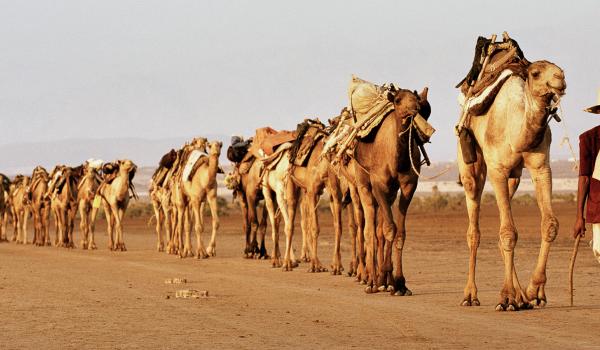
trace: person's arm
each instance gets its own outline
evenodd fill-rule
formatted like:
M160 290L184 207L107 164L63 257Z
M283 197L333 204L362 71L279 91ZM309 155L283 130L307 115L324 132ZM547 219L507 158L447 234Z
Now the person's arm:
M590 176L579 176L578 184L577 203L577 210L576 219L573 231L574 238L577 238L577 236L585 237L585 225L584 210L587 199L589 193L590 183Z
M579 136L579 150L580 152L579 167L578 192L577 197L577 211L575 224L573 230L573 234L574 238L585 236L585 224L584 211L590 187L590 180L593 170L593 155L591 151L590 139L586 133Z

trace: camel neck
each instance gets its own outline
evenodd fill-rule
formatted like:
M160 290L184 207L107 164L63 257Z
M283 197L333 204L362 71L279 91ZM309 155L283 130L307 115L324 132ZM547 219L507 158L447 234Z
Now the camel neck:
M530 91L530 90L526 84L525 93L525 115L523 119L523 123L515 146L518 151L526 151L536 147L542 140L546 130L548 114L548 99L543 97L533 96Z
M209 179L215 179L218 168L218 158L219 156L215 154L210 154L209 157L208 165L208 169Z

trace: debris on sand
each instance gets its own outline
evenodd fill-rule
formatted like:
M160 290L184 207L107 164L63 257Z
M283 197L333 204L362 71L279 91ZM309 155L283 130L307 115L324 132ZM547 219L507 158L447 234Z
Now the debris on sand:
M183 284L187 283L187 279L185 278L168 278L170 279L166 279L164 283L167 284Z
M182 290L177 290L176 293L176 298L194 298L196 299L204 297L208 297L208 291L205 290L201 291L190 289L186 289Z

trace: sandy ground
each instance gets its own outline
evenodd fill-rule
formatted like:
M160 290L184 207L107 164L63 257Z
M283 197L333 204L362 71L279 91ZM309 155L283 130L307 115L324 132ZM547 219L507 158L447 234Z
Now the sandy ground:
M125 238L129 251L121 253L107 251L103 222L98 229L99 251L88 251L0 244L0 349L227 348L269 349L274 348L527 348L600 348L600 266L593 259L590 248L582 244L576 270L576 307L569 307L567 273L572 241L570 235L574 205L555 205L562 229L550 255L547 291L549 304L545 309L500 313L494 310L502 280L501 260L496 244L498 223L495 206L483 210L483 234L479 257L477 280L482 306L469 308L459 306L466 277L468 254L465 241L466 213L461 211L433 214L415 213L408 219L408 236L404 261L408 285L415 295L408 297L392 297L387 294L366 295L361 287L349 277L307 273L305 263L291 273L271 268L269 262L242 259L243 240L237 213L222 218L216 257L205 260L181 259L154 251L155 237L145 219L127 219ZM520 233L516 260L521 281L527 281L535 260L539 243L539 215L536 208L515 207L516 220ZM330 262L332 236L330 215L322 215L321 261ZM176 299L171 296L180 288L208 289L210 297L201 299ZM183 276L191 282L184 286L164 284L164 279ZM343 262L348 265L348 242L344 239Z

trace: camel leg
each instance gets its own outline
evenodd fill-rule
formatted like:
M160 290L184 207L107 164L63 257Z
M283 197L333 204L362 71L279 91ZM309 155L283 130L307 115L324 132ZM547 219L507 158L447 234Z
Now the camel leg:
M536 197L542 217L541 224L541 245L536 266L533 272L528 286L526 292L527 298L535 305L542 307L546 305L547 301L545 293L546 275L546 267L551 243L555 240L558 234L559 224L557 219L553 212L551 204L552 190L552 178L550 166L545 162L538 166L533 162L528 162L527 157L525 163L530 172L536 188Z
M199 203L195 203L192 207L193 214L194 218L194 226L197 242L197 258L200 259L208 258L209 256L204 246L201 236L204 230L203 223L201 216L203 215L201 207Z
M270 259L266 249L265 244L265 238L267 226L268 213L266 208L264 204L261 213L261 218L258 225L257 234L259 238L260 242L258 253L258 259ZM258 204L256 204L254 208L258 208Z
M27 245L28 244L29 244L27 237L27 230L29 214L29 211L28 207L26 207L23 212L22 230L23 244Z
M67 211L67 231L68 247L71 248L75 248L73 233L74 231L74 225L76 213L76 208L72 207L72 203L70 206L71 206Z
M310 238L311 248L311 258L309 272L325 272L328 270L321 263L318 257L318 239L320 232L318 217L318 211L317 204L319 196L316 191L313 189L305 194L306 202L306 213L309 230L308 230L307 234Z
M367 278L365 261L366 255L365 248L364 230L365 222L364 213L357 188L353 186L350 187L350 192L352 203L352 214L354 215L356 226L357 227L355 240L357 247L356 277L356 281L362 284L366 284Z
M394 295L401 296L408 296L413 294L406 286L405 278L403 274L403 265L402 261L403 249L406 236L406 219L407 213L418 183L418 177L407 175L401 175L400 180L400 193L398 201L399 215L398 220L397 233L394 245L396 249L394 279Z
M278 234L279 225L278 220L276 216L276 208L275 203L272 196L272 191L265 187L263 189L263 193L265 200L265 206L268 212L269 217L271 226L273 246L271 255L272 263L272 267L281 267L282 265L280 254L279 243L279 232Z
M365 175L361 175L356 177L361 179L358 185L358 192L360 197L360 201L364 214L364 236L366 248L366 255L365 264L367 277L366 278L367 287L365 288L365 292L370 293L378 291L374 286L374 282L376 279L374 247L375 241L376 205L368 181L364 179Z
M344 269L341 260L341 249L342 227L342 195L338 184L335 183L329 186L330 200L330 207L333 218L333 222L335 235L334 242L334 249L331 267L333 275L341 275Z
M95 241L95 223L97 216L98 208L97 208L92 205L91 208L91 212L89 215L88 223L89 231L88 236L89 234L88 249L89 250L96 250L97 248Z
M485 184L487 171L487 167L480 149L477 147L477 161L471 164L467 164L463 161L461 148L459 142L458 147L458 163L460 178L465 195L469 223L466 235L468 248L470 252L469 261L468 279L464 291L464 296L461 306L479 306L480 304L477 293L478 291L475 280L477 253L481 236L479 224L480 214L481 198Z
M116 249L123 251L127 250L124 242L123 235L122 226L122 222L124 215L125 209L123 208L117 208L116 205L113 209L114 213L115 213L114 217L115 221L116 241L117 248Z
M516 294L515 287L513 281L514 257L514 250L518 237L511 211L510 202L508 180L508 176L495 169L489 169L488 174L495 191L497 204L500 212L499 248L503 257L505 267L504 282L500 295L500 300L496 308L497 311L513 311L517 309Z
M249 207L248 200L246 194L240 193L237 198L242 212L242 230L244 234L245 239L244 258L252 258L254 254L253 254L251 233L251 229L249 213Z
M191 223L190 212L194 210L190 209L193 207L199 206L199 203L190 201L187 206L183 210L183 231L184 235L183 244L183 250L179 257L185 258L194 256L192 249L191 236ZM198 232L196 232L196 236L198 237ZM201 236L200 239L201 242Z
M82 249L88 249L88 244L89 225L88 221L89 219L88 215L89 215L84 199L79 202L80 226L81 236L81 240L80 244Z
M104 211L107 223L108 246L108 249L112 251L116 249L115 242L113 238L113 233L115 226L115 222L114 215L110 206L107 202L106 204L103 205L104 209Z
M32 244L37 246L38 245L39 237L39 229L38 231L39 225L37 211L35 207L34 207L32 211L33 215L33 220L34 232Z
M308 206L307 199L305 194L303 194L300 199L301 218L300 222L302 237L302 241L300 261L305 262L310 262L310 252L311 238L307 234L310 230L310 224L308 218Z
M289 181L287 184L286 188L281 188L276 193L278 205L281 209L281 213L284 221L284 228L286 239L286 247L283 264L283 271L292 271L298 264L292 256L292 245L294 230L294 222L296 211L297 196ZM287 194L283 192L287 190Z
M245 258L258 258L260 253L257 237L259 226L256 195L255 193L250 193L248 194L242 194L242 201L243 205L242 209L244 214L243 226L246 237L246 241Z
M174 254L174 247L173 240L174 230L173 230L171 213L169 209L163 205L162 208L163 215L164 221L165 237L165 241L167 245L167 246L166 250L168 254Z
M352 208L348 205L347 212L347 221L349 236L350 236L351 256L350 267L347 274L350 277L356 276L357 272L358 262L357 248L358 250L357 239L357 227L354 215Z
M153 208L154 216L156 220L155 230L157 237L157 251L160 252L164 251L164 245L163 238L161 233L163 222L164 222L163 217L163 213L157 200L152 200L152 204Z
M207 196L207 201L210 209L212 222L212 226L211 239L208 247L207 252L210 256L216 256L216 238L218 230L220 226L220 223L218 211L217 188L216 187L209 189Z
M396 236L397 228L395 224L391 207L395 198L395 193L391 195L387 195L388 188L386 184L376 179L371 179L372 191L378 205L378 218L381 218L377 222L378 253L379 269L379 277L377 285L380 287L380 291L386 290L391 291L393 287L386 288L388 282L392 277L393 268L392 259L392 244Z

